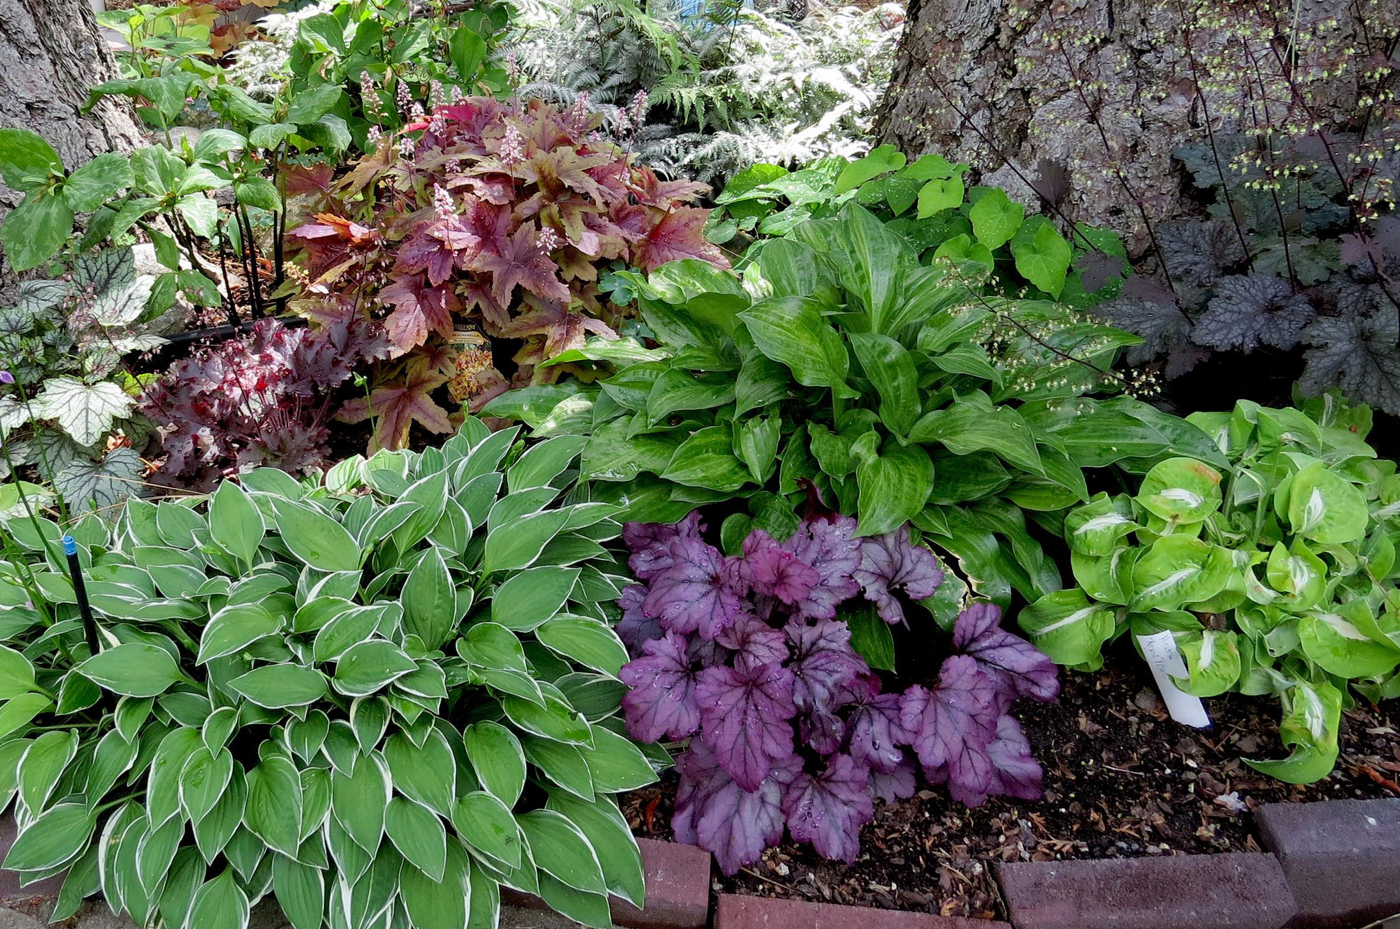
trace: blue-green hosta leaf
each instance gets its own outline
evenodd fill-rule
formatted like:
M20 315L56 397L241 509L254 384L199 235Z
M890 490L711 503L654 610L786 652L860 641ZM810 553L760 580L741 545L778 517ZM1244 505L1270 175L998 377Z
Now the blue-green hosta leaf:
M1101 650L1103 645L1115 632L1117 625L1114 608L1103 603L1091 602L1082 590L1077 588L1051 592L1021 610L1016 621L1036 647L1058 664L1073 666L1096 666L1102 663Z
M34 400L35 413L41 417L53 419L80 445L92 445L108 434L115 419L127 417L134 404L134 399L113 382L103 382L89 386L76 379L65 376L49 379Z

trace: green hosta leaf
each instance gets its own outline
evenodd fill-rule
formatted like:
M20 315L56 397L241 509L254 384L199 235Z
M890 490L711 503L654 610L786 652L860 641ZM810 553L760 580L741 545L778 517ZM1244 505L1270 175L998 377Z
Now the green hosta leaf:
M246 492L233 482L225 481L211 497L209 508L209 522L211 538L231 554L250 567L266 531L261 512Z
M581 749L581 753L588 768L594 790L603 793L618 792L640 788L656 781L656 773L640 749L629 739L601 726L593 726L594 747Z
M227 687L257 705L271 709L308 705L326 697L328 690L325 676L317 670L292 663L283 663L261 666L230 681Z
M464 796L456 802L452 818L457 834L478 851L512 869L520 867L521 857L521 840L515 819L502 801L490 793L475 791Z
M50 870L70 862L82 852L92 835L96 824L96 813L85 804L64 802L56 805L43 813L20 833L4 859L4 867L9 870L33 872Z
M1089 600L1081 589L1069 589L1049 593L1019 611L1017 622L1036 647L1058 664L1073 666L1097 666L1102 660L1100 655L1103 644L1112 636L1116 628L1116 620L1112 608Z
M543 706L512 696L501 699L502 707L508 719L522 730L547 739L573 744L589 744L593 741L590 726L580 715L561 700L550 695L545 695Z
M8 699L35 690L35 672L32 663L19 652L0 644L0 699Z
M1065 538L1074 552L1087 556L1102 557L1110 555L1119 545L1119 540L1140 527L1134 519L1130 500L1125 494L1111 497L1106 493L1099 493L1087 504L1071 511L1065 518Z
M550 566L526 570L512 576L499 586L492 598L491 617L493 622L512 630L527 631L537 628L561 610L572 592L580 574L580 569Z
M846 165L836 179L833 196L837 196L859 187L868 181L881 175L904 168L906 163L906 156L892 145L885 144L877 147L861 158Z
M559 615L549 620L535 630L537 639L552 651L586 666L615 677L628 659L627 650L612 628L605 623L579 616Z
M324 913L325 899L324 877L322 870L306 865L286 856L279 856L273 858L273 889L279 906L294 929L320 929Z
M289 500L273 497L270 501L277 516L277 528L282 540L293 555L311 567L328 572L359 570L361 562L361 551L354 539L340 524L309 506L294 503Z
M441 881L446 867L446 832L441 819L429 809L402 797L393 797L387 807L385 819L385 830L394 846L409 864L420 869L434 881Z
M1272 602L1281 608L1296 612L1311 609L1319 603L1326 591L1327 577L1327 565L1299 539L1295 539L1291 545L1286 546L1281 541L1273 547L1266 565L1266 576L1268 587L1284 596Z
M1338 689L1327 683L1313 684L1297 680L1283 695L1284 715L1280 725L1280 740L1293 751L1283 760L1245 760L1250 766L1261 772L1289 783L1304 784L1316 781L1330 773L1339 753L1337 737L1341 713L1342 695Z
M380 640L373 640L359 643L349 648L338 660L332 682L336 690L348 696L365 696L378 691L399 678L418 670L417 664L400 648L391 642Z
M734 453L734 442L731 426L728 422L696 430L676 449L661 477L679 484L727 493L736 491L751 479L748 469Z
M235 604L224 608L214 615L205 627L201 637L197 662L201 664L239 652L260 638L276 634L282 629L284 621L281 617L274 616L261 606L253 604Z
M246 929L249 919L250 907L248 898L235 879L233 869L227 867L219 876L204 883L194 895L189 912L189 925L198 926L202 929Z
M1391 673L1400 663L1400 645L1375 640L1364 632L1364 627L1375 625L1373 608L1365 600L1355 600L1329 611L1308 613L1299 620L1298 633L1303 651L1312 662L1332 674L1345 678L1371 677Z
M547 485L562 473L579 455L588 440L583 436L563 435L548 439L529 448L506 472L507 486L511 492L529 488Z
M135 697L153 697L162 693L170 686L181 679L181 674L169 652L157 646L135 643L114 646L82 662L77 668L79 673L114 693Z
M1300 470L1294 477L1288 489L1288 521L1294 532L1323 545L1344 545L1358 541L1365 536L1369 515L1365 498L1360 489L1333 472L1325 462L1315 462Z
M498 571L518 571L528 567L536 561L545 547L562 529L568 518L567 511L556 509L533 513L512 521L510 526L492 526L486 540L483 570L486 574Z
M797 381L806 386L831 388L838 396L851 397L856 395L846 383L849 364L847 353L838 334L820 313L822 304L812 299L797 297L765 299L739 314L758 349L767 357L788 367Z
M190 753L181 769L179 776L179 794L180 806L192 822L199 822L213 809L228 786L233 774L234 761L232 755L221 747L215 755L207 746L200 746Z
M290 857L296 857L300 843L300 827L302 808L302 795L298 771L290 760L272 754L246 774L247 795L244 813L244 824L256 835L274 849Z
M525 835L537 866L563 884L585 892L604 894L607 890L601 867L591 845L580 829L562 815L550 810L537 810L515 817Z
M969 215L977 242L988 249L994 250L1012 239L1021 227L1024 216L1024 208L1021 204L1010 201L1004 191L994 188L986 191L971 207Z
M27 725L34 717L50 708L53 704L49 697L36 693L26 693L13 697L0 706L0 739Z
M29 811L37 813L43 810L64 770L72 760L78 749L77 732L50 731L42 734L29 745L18 763L18 794Z
M92 445L108 434L115 419L127 417L135 401L115 383L109 382L87 385L71 377L57 377L49 379L34 400L35 413L41 418L54 419L79 445Z
M1154 466L1143 479L1135 499L1146 511L1172 523L1193 523L1202 521L1217 511L1221 505L1220 473L1205 463L1188 458L1166 459Z
M910 442L940 444L959 455L984 450L995 452L1005 460L1037 474L1043 472L1043 465L1032 433L1023 418L1013 408L987 403L985 396L977 399L959 399L943 409L931 411L916 422L908 434Z
M1184 605L1206 600L1216 595L1225 587L1233 570L1233 563L1228 551L1194 538L1172 535L1159 538L1137 559L1132 575L1135 592L1133 607L1134 611L1161 610L1174 610Z
M442 881L435 881L421 870L405 867L400 874L400 894L412 925L416 929L465 929L472 893L470 878L472 866L459 842L448 842L447 847L447 859Z
M894 435L906 436L919 418L921 407L918 373L911 355L901 344L891 337L875 333L850 333L851 344L864 372L875 386L880 398L879 413L881 419Z
M1053 297L1058 297L1063 289L1067 272L1072 256L1072 250L1069 244L1048 219L1038 215L1025 220L1010 243L1017 271L1038 288Z
M390 736L385 742L384 755L389 767L395 789L409 798L445 816L451 816L456 790L457 774L456 762L446 738L438 729L432 729L419 747L402 732ZM471 755L469 741L467 755ZM523 784L523 761L521 779ZM468 727L469 734L474 727Z
M895 671L895 649L893 637L889 624L879 617L873 609L861 608L845 616L851 635L850 645L866 662L872 669L891 672Z
M1177 683L1184 691L1198 697L1216 696L1233 688L1238 681L1241 671L1241 657L1234 633L1204 629L1200 631L1176 636L1176 643L1188 668L1189 678Z
M859 489L859 516L857 534L861 536L878 535L897 529L922 511L933 487L934 469L927 453L919 445L900 446L893 440L887 441L883 449L877 452L878 435L870 431L853 445L853 453L857 459L857 482Z
M546 808L559 812L583 832L598 857L609 891L641 908L644 904L645 882L640 852L627 824L612 799L602 799L590 802L566 794L552 793Z
M430 547L410 573L401 594L404 612L404 631L418 636L429 649L438 649L452 636L458 616L454 584L443 557L436 547Z
M466 753L478 778L486 789L508 806L513 806L520 797L526 779L526 761L520 742L510 730L498 723L483 721L468 726L463 734Z
M392 792L392 788L387 767L376 755L360 756L351 774L336 770L331 774L332 800L332 814L356 845L372 855L377 850L383 834L385 814Z

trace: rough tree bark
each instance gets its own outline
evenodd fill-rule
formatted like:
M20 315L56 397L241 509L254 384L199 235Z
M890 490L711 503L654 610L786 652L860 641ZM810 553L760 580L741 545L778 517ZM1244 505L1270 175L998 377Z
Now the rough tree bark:
M85 116L79 112L87 100L90 87L117 76L117 67L86 0L0 0L0 127L32 129L54 146L69 171L105 151L134 149L143 139L135 117L130 109L108 97ZM0 218L18 203L21 195L0 184ZM6 263L0 265L0 296L13 286L13 276Z
M1153 223L1182 211L1182 176L1172 163L1172 148L1203 139L1207 119L1215 132L1231 133L1251 114L1238 104L1249 79L1223 73L1239 66L1247 76L1258 63L1239 59L1217 14L1229 17L1233 3L1212 0L911 0L892 81L876 119L876 136L912 155L933 151L971 163L984 183L999 185L1030 206L1040 202L1031 186L1042 158L1066 168L1071 186L1062 207L1073 219L1112 226L1141 244L1145 230L1136 199ZM1340 28L1327 39L1338 48L1351 44L1362 26L1391 28L1400 4L1385 0L1298 0L1298 15L1303 18L1336 17ZM1338 88L1339 99L1318 102L1332 113L1349 105L1346 88Z

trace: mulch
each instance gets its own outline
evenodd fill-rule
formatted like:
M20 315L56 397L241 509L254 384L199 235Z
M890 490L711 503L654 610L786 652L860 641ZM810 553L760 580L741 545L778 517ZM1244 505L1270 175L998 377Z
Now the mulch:
M1115 858L1261 850L1250 811L1267 802L1400 797L1400 707L1393 703L1378 709L1363 702L1343 717L1341 758L1331 777L1310 786L1289 785L1254 772L1240 757L1283 757L1277 737L1278 700L1228 695L1206 701L1215 725L1198 731L1171 721L1146 672L1125 659L1094 674L1064 672L1061 698L1047 706L1022 701L1013 708L1045 770L1045 798L1037 803L994 798L978 809L963 808L938 790L924 790L909 801L877 806L875 819L862 830L862 853L853 866L824 860L807 846L788 843L768 851L760 862L731 878L717 878L717 891L993 919L1006 916L989 868L992 862ZM624 797L623 809L637 835L668 839L676 775L668 773L659 784Z

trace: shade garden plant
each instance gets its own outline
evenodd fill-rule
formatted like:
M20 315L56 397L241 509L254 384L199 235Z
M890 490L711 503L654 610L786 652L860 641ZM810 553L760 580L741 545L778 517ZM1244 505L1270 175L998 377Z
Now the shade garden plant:
M641 859L614 795L653 781L658 757L630 742L616 716L626 651L604 618L626 581L602 544L622 531L611 505L587 502L568 470L579 443L563 438L521 451L513 430L493 433L473 419L441 449L346 460L321 480L297 481L279 470L257 469L203 497L129 503L114 523L90 514L68 528L93 614L89 621L79 608L56 524L39 516L9 522L0 577L5 643L0 650L2 797L20 830L3 863L27 881L65 873L54 916L66 918L92 893L141 925L246 926L250 907L270 894L295 928L407 925L453 929L495 925L502 886L539 895L555 909L584 924L609 927L609 895L643 904Z

